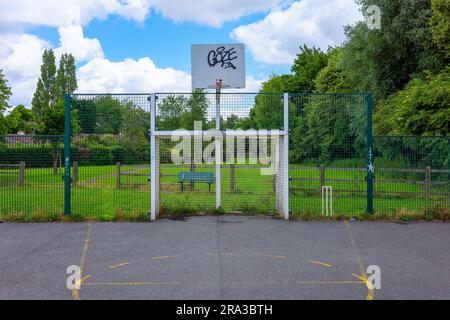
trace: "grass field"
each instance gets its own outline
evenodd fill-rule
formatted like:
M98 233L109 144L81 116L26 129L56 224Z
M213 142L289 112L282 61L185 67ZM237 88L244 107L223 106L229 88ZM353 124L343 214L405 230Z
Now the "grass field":
M209 193L207 184L196 183L193 189L189 184L182 193L176 175L182 171L189 171L190 167L176 167L168 165L161 165L161 213L166 214L205 212L213 213L238 212L249 214L275 214L274 176L261 176L258 166L236 167L234 177L234 189L231 188L230 166L224 166L222 173L222 211L215 210L215 188L214 183ZM86 217L101 220L146 219L150 205L150 191L148 179L150 172L148 165L121 165L120 186L116 182L116 166L79 166L78 182L72 186L72 212L74 217ZM18 187L18 169L7 169L2 169L0 176L0 218L14 220L56 220L63 212L64 196L62 173L53 174L52 168L27 168L25 176L25 186ZM419 214L429 210L440 208L450 208L448 181L426 184L419 173L396 175L381 172L377 176L375 187L374 208L380 215L393 216L399 212L405 211ZM366 207L366 195L365 168L325 168L323 173L324 185L331 185L334 191L333 205L334 215L355 216L365 215ZM321 173L319 168L294 165L290 166L290 206L293 215L320 216L322 208L320 186ZM214 172L213 166L201 166L195 170Z

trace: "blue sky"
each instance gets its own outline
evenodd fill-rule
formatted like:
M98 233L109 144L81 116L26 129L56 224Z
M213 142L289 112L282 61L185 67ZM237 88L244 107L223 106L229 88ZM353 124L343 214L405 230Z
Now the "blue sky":
M361 20L361 13L353 0L230 0L223 2L208 0L98 0L88 1L66 0L0 0L0 67L6 75L13 90L11 105L22 103L29 107L39 74L42 52L47 48L52 48L58 57L65 52L73 53L77 62L77 73L79 92L120 92L185 91L190 89L190 48L192 44L213 43L244 43L246 47L247 91L257 91L263 81L273 74L289 73L291 64L300 46L304 44L317 46L325 50L330 45L338 45L345 40L343 26Z
M112 61L120 61L126 58L138 59L149 55L158 67L165 68L170 67L190 73L190 48L192 44L213 43L233 43L237 41L229 36L232 30L242 25L259 21L265 17L267 13L251 14L231 22L225 22L221 28L189 22L176 22L155 13L143 23L128 20L120 16L112 16L105 20L94 20L84 27L84 35L89 38L99 38L106 57ZM290 67L288 63L278 64L271 64L259 63L253 59L250 51L246 56L246 70L248 74L264 76L264 75L290 73ZM30 33L49 41L56 47L60 41L57 29L49 27L37 27L32 29Z

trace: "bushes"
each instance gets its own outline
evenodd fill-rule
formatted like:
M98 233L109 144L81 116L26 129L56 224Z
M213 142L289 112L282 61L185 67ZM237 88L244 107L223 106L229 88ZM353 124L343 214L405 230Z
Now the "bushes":
M37 145L39 146L18 144L11 146L4 146L0 144L0 164L18 164L20 161L24 161L28 167L51 167L55 156L58 151L62 151L64 149L50 145Z
M72 146L71 150L72 156L72 161L77 161L83 165L112 165L118 162L125 164L130 164L146 162L150 161L150 156L149 147L137 149L120 145L104 146L106 145L93 145L91 146ZM22 144L6 145L0 143L0 164L17 164L21 161L25 161L27 167L49 167L53 166L53 162L57 153L64 154L64 149L62 145L54 146L50 144L46 145L26 145Z

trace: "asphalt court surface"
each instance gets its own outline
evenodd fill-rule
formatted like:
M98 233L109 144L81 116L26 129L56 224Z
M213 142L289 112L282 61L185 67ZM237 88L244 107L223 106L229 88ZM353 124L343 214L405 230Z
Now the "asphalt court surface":
M152 223L102 223L98 222L21 224L17 223L0 223L0 299L273 299L450 299L450 223L338 222L289 222L263 217L212 216L187 218L183 220L162 219ZM66 286L68 265L82 266L82 282L79 290L69 290ZM381 271L381 290L368 289L366 268L370 265L378 265Z

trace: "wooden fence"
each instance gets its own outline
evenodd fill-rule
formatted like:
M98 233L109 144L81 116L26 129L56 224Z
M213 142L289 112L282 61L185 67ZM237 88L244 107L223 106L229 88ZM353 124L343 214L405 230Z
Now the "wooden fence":
M423 191L421 192L428 201L431 196L449 196L450 191L446 193L433 193L433 187L438 186L445 186L450 184L449 180L432 181L432 175L433 173L450 175L450 170L442 169L433 169L428 166L422 169L387 168L377 168L375 174L374 182L375 194L394 194L398 195L405 194L416 194L420 192L392 190L387 191L383 190L377 190L377 186L384 184L415 185L421 185ZM352 183L356 185L364 185L366 182L365 178L363 179L348 179L326 178L326 172L333 171L360 172L361 174L365 174L367 170L366 168L346 168L326 167L322 165L318 167L307 167L291 165L288 172L307 170L307 171L319 171L319 178L301 178L291 177L290 181L302 181L317 182L318 188L290 188L290 190L307 191L316 191L321 192L323 186L329 185L332 183ZM424 180L397 179L377 178L377 173L416 173L423 174ZM333 188L334 192L366 193L366 190L352 189Z
M26 166L24 161L19 162L19 164L0 164L0 174L6 174L10 175L15 174L15 173L18 168L17 179L17 184L20 188L21 187L25 186L25 179L26 175L25 174L25 170ZM15 171L11 171L11 169L13 170Z

